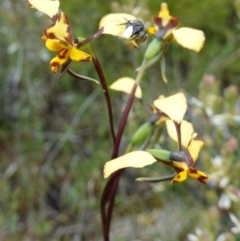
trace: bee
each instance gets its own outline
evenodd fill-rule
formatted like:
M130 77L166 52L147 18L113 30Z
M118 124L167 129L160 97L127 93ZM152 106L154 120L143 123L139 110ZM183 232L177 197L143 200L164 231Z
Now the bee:
M137 47L147 39L148 35L147 30L142 22L138 20L127 20L126 18L126 22L121 25L123 25L127 26L123 33L123 37L127 38L128 40L132 42L135 47Z

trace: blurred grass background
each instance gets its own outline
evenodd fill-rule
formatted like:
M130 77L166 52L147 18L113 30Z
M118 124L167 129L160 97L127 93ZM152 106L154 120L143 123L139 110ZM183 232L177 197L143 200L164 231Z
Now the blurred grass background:
M100 198L105 182L102 173L103 164L110 158L112 145L105 102L99 86L89 82L82 82L65 75L60 79L50 71L49 62L54 55L46 50L41 38L43 29L51 23L49 18L28 7L24 0L2 0L0 11L0 126L0 144L1 150L0 173L0 240L15 241L19 240L30 241L40 240L67 241L101 240L101 227L99 211ZM134 130L145 121L151 103L159 94L170 95L181 89L185 91L191 103L187 118L193 122L200 136L204 138L206 143L199 162L201 170L213 175L215 181L205 186L190 178L182 184L172 185L169 182L151 185L134 181L137 176L157 176L167 174L170 170L157 165L139 170L127 170L121 181L114 211L111 235L113 241L137 240L172 241L192 240L188 233L195 233L195 240L217 240L220 234L225 233L224 240L240 240L238 236L228 232L233 225L228 216L229 211L240 217L239 198L239 131L239 80L240 0L207 1L187 0L176 1L168 0L168 4L172 15L180 19L181 25L201 29L206 33L206 41L203 50L197 54L172 43L167 56L167 74L169 85L164 84L161 78L159 66L152 67L144 77L142 87L144 92L143 105L136 101L130 116L122 145L124 150ZM77 36L89 36L98 29L98 23L102 16L111 12L121 12L134 13L148 25L151 25L151 16L157 14L161 2L156 0L147 1L141 0L104 1L104 4L93 0L61 1L61 10L68 15L73 33ZM123 76L135 77L135 70L141 62L146 44L137 49L114 37L105 35L91 44L103 67L105 75L109 84ZM116 128L126 99L125 95L111 92ZM98 78L91 63L75 63L72 68L80 74ZM219 208L219 201L222 195L232 193L233 188L237 199L227 208ZM230 182L222 187L221 182L226 177ZM212 115L205 115L208 110Z

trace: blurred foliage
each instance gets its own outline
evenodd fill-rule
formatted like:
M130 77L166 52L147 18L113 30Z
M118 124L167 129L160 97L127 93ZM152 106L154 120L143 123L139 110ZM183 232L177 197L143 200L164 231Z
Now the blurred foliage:
M99 207L100 196L105 182L102 175L102 166L110 158L112 145L107 116L107 110L100 87L92 83L82 82L65 75L60 79L50 71L49 62L52 56L46 49L41 39L42 30L50 24L50 19L29 8L24 0L2 0L0 11L0 59L1 63L0 70L0 145L1 149L0 180L0 239L4 241L26 240L100 240L101 230ZM212 181L205 186L190 178L184 184L170 185L170 182L151 185L133 181L138 176L156 176L167 174L169 169L157 165L139 170L127 170L120 184L113 221L111 237L116 241L127 240L210 240L227 240L240 240L229 231L234 225L229 218L229 212L240 218L239 200L240 196L239 185L240 159L239 142L240 137L239 58L240 0L207 1L183 0L178 4L173 0L168 0L171 15L179 17L181 25L202 29L206 35L206 42L202 51L197 54L182 48L176 44L171 44L166 60L169 85L164 84L161 78L159 66L154 66L145 76L142 85L144 93L143 104L136 101L130 116L122 145L126 146L134 130L145 121L151 102L161 94L168 95L182 89L188 94L190 106L187 117L194 125L199 135L205 139L205 145L198 164L212 176ZM133 12L147 24L151 24L151 16L158 14L160 2L139 0L105 1L103 5L97 1L72 0L61 2L61 7L69 17L74 34L78 36L89 36L97 30L100 18L110 12ZM102 65L109 84L123 76L135 77L134 71L140 64L146 44L137 49L118 39L107 35L96 40L92 46ZM117 126L126 97L118 93L110 93L113 98L114 114ZM91 63L72 65L75 71L84 75L97 78Z

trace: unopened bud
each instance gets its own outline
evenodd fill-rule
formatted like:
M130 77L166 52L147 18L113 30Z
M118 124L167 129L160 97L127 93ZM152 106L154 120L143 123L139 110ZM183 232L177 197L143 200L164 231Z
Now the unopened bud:
M147 48L145 54L145 58L149 60L153 59L159 52L161 48L161 43L162 43L159 39L155 38L150 42L150 43Z
M150 134L153 128L153 125L149 122L144 123L142 126L140 126L133 136L132 141L132 146L135 146L141 143L147 139L147 138Z
M154 156L155 157L164 161L170 161L170 156L171 152L163 149L147 149L149 150L145 150Z

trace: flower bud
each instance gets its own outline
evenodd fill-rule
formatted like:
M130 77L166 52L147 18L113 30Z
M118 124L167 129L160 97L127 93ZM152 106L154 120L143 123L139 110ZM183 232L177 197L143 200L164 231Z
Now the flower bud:
M163 149L147 149L149 150L145 150L154 156L155 157L164 161L170 161L170 156L171 152Z
M133 136L131 143L133 147L134 146L135 146L141 143L147 139L147 138L150 134L153 128L153 125L149 122L144 123L142 126L140 126Z
M159 39L155 38L150 42L150 43L147 48L145 52L145 58L148 60L150 60L154 58L159 52L161 48L161 43L162 43Z

